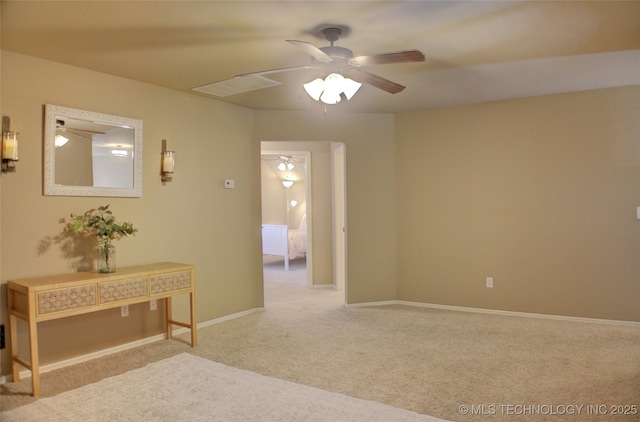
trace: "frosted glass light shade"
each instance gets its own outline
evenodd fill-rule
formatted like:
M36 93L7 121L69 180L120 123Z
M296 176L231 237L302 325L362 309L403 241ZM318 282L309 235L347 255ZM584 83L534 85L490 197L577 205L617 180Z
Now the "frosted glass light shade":
M357 91L358 91L362 84L353 80L349 78L344 78L343 85L343 92L348 101L349 100L350 100Z
M68 138L62 135L56 135L54 139L54 143L56 148L59 148L65 145L69 140Z
M175 162L175 155L174 151L166 151L164 152L163 153L163 161L162 168L163 172L168 173L172 173L174 172Z
M18 145L17 132L5 132L2 136L2 160L18 161Z
M321 95L324 90L325 82L320 78L316 79L303 85L308 95L312 97L315 101L319 101Z

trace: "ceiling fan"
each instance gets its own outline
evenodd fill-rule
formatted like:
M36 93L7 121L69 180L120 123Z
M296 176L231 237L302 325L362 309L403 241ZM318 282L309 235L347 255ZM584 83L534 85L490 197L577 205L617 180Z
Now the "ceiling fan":
M57 149L65 145L69 140L69 135L74 135L85 140L93 141L93 135L100 134L105 134L105 132L96 131L87 129L71 128L66 126L66 122L61 119L56 119L56 128L55 145ZM64 136L65 132L68 136Z
M311 56L311 64L307 65L267 70L237 75L231 79L199 87L192 89L218 96L226 96L282 84L263 77L265 75L307 69L320 69L326 78L322 87L326 90L332 76L336 75L340 80L347 79L357 82L357 86L353 92L339 91L337 98L334 92L332 105L340 100L340 94L345 95L349 100L362 83L368 84L392 94L405 90L404 86L364 70L363 68L374 65L417 62L425 61L425 55L418 50L410 50L379 54L360 56L354 56L350 49L333 45L343 33L343 29L337 26L329 26L321 30L322 35L331 45L323 47L317 47L308 42L293 40L285 40L290 44ZM306 90L315 100L319 99L321 92L317 94L318 99L309 91L313 82L317 84L323 79L317 79L304 86Z
M279 155L262 155L262 161L268 161L273 162L274 167L283 172L292 170L297 167L297 165L305 163L305 158L301 156Z
M104 135L105 132L93 130L67 127L65 121L61 119L56 119L56 131L65 132L81 137L88 140L93 140L91 136L98 134Z

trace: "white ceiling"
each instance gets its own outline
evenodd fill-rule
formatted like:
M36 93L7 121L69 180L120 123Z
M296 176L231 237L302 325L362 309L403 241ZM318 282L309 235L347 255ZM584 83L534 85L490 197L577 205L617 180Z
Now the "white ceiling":
M412 49L420 49L428 57L425 62L367 67L368 71L406 86L403 92L393 95L365 84L352 100L329 107L350 112L397 112L589 89L640 84L640 1L224 1L1 1L2 49L30 55L191 93L194 87L228 79L235 75L277 68L310 64L309 56L284 41L290 39L309 42L319 47L328 43L317 35L317 28L324 24L346 26L350 31L335 44L351 49L356 56ZM300 86L319 75L313 69L268 75L283 85L226 97L219 100L257 109L290 110L322 110L322 105L310 99Z

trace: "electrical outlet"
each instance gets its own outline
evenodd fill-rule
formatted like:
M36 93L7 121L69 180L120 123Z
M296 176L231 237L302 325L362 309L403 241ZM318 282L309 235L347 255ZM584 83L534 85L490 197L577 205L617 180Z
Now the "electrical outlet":
M0 324L0 350L5 349L5 327L3 323L1 326Z
M156 311L157 309L157 300L155 299L151 299L149 303L150 307L150 311Z
M493 288L493 277L487 277L486 280L486 287L489 288Z
M128 305L124 305L122 306L121 307L121 317L128 317L129 315L129 309Z

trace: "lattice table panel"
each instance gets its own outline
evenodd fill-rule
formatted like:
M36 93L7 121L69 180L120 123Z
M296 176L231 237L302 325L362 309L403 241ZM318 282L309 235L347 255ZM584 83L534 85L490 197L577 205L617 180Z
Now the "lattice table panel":
M151 276L151 295L167 292L185 289L189 289L191 286L191 272L187 271L179 272L155 275Z
M81 286L41 292L37 294L38 302L38 314L44 314L96 305L96 285L88 285L86 286Z
M100 299L100 303L106 303L121 300L146 296L148 295L148 290L147 277L136 278L100 283L99 287Z

